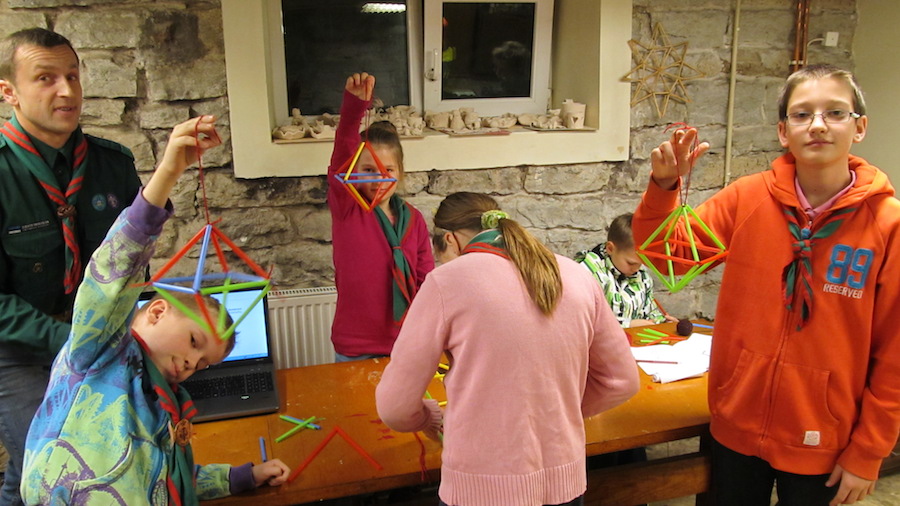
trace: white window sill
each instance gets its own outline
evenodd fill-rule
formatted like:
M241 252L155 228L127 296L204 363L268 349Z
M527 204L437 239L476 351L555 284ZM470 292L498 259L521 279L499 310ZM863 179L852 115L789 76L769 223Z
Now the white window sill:
M560 38L554 41L554 86L552 103L557 104L568 98L587 104L586 125L597 130L572 132L542 132L522 130L503 136L454 137L435 132L418 139L403 140L405 165L409 171L503 167L507 166L568 164L627 160L630 132L630 84L621 80L631 66L628 42L631 37L631 0L556 0L555 16ZM332 142L274 143L270 134L279 123L271 86L272 78L269 21L263 0L222 0L223 20L235 176L241 178L322 175L330 162Z

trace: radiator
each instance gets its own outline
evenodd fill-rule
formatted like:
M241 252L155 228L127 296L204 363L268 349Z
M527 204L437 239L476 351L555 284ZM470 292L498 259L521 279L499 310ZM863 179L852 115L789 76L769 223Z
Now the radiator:
M332 322L335 313L337 293L335 287L318 287L277 291L271 291L268 296L269 317L270 331L272 335L274 360L276 368L281 369L321 364L334 362L334 349L330 339Z

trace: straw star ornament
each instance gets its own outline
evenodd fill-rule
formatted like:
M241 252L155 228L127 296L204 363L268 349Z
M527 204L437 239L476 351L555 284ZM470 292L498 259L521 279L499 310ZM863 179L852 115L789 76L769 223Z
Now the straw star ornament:
M670 101L682 103L691 102L684 84L687 81L697 79L706 76L686 62L687 42L672 44L661 24L657 23L654 27L649 45L633 39L628 41L635 65L623 80L637 84L634 88L631 100L632 107L648 99L652 100L659 119L665 115Z

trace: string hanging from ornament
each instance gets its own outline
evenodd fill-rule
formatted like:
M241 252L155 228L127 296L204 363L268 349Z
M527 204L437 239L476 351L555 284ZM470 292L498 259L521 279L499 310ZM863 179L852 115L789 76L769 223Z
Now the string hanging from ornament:
M166 300L206 330L222 340L228 340L243 320L268 292L271 287L271 273L264 270L256 263L223 232L215 224L222 220L212 221L209 209L202 163L202 151L198 146L198 172L202 198L202 203L206 224L169 260L152 276L148 284ZM234 321L231 325L226 327L226 310L219 311L217 320L211 316L203 299L207 295L222 294L221 307L226 307L229 292L242 290L251 288L263 288L258 295ZM198 263L192 276L164 277L197 243L201 243ZM234 254L248 267L252 274L240 272L233 270L226 258L222 243L229 247ZM193 294L199 311L193 311L174 296L173 292ZM206 263L211 244L222 272L206 272ZM199 121L195 130L195 136L199 136Z
M717 262L723 259L728 253L724 245L696 213L687 202L691 176L698 153L699 140L695 137L691 147L690 161L691 169L683 178L679 196L681 203L645 241L636 251L639 257L660 279L670 292L674 293L682 289L691 281ZM693 230L698 226L715 246L704 244ZM672 128L679 130L692 128L685 123L673 123L666 128L666 133ZM651 260L652 258L665 260L666 269L663 273ZM676 263L689 268L680 277L676 275ZM690 250L690 258L674 255L685 248ZM679 229L683 231L684 240L676 233ZM665 253L660 253L661 248Z
M353 156L342 165L334 176L343 186L364 211L370 212L380 204L386 195L397 183L397 178L391 177L386 168L380 160L368 139L371 115L367 111L365 118L365 136ZM368 152L372 157L378 171L378 175L371 173L362 173L354 172L361 156L364 151ZM354 185L378 183L378 188L370 203L359 191Z

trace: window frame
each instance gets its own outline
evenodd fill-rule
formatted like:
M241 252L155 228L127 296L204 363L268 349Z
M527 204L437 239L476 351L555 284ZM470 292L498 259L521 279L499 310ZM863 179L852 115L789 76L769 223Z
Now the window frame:
M424 78L424 106L426 110L439 112L470 107L482 116L498 116L509 112L517 114L525 113L542 114L546 112L550 103L551 91L551 61L553 26L553 0L431 0L424 3L424 50L422 67L425 71ZM532 3L535 7L535 21L533 39L532 76L530 95L526 97L463 99L442 100L442 67L441 62L443 5L449 3Z
M555 0L551 105L556 107L569 98L587 104L586 130L577 132L544 132L517 130L508 135L457 137L427 130L423 138L403 139L406 171L472 169L526 165L570 164L626 160L629 153L630 127L630 84L622 79L629 71L632 59L627 43L631 36L632 0ZM221 0L234 174L237 178L289 177L325 174L332 150L332 142L308 141L277 143L272 140L272 131L287 119L287 93L276 93L277 86L286 86L279 0ZM423 62L421 50L417 57L412 48L409 61Z

